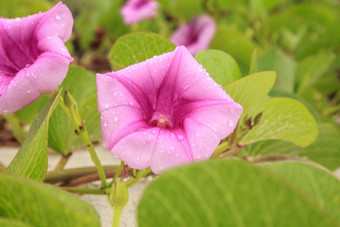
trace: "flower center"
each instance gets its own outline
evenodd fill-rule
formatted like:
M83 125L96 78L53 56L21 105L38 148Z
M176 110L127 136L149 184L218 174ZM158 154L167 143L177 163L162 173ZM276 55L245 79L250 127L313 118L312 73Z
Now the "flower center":
M157 114L152 117L150 122L152 126L159 127L167 129L170 129L172 126L171 122L162 114Z

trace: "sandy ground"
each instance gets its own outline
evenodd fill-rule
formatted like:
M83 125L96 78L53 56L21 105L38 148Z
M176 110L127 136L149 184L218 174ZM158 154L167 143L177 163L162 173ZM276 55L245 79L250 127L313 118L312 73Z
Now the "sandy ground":
M121 227L133 227L137 226L136 217L136 211L138 202L141 197L143 192L148 184L152 179L151 177L146 177L148 178L142 180L138 183L129 188L129 201L126 207L124 208L121 219ZM107 227L112 226L113 209L107 201L106 196L94 195L82 195L84 196L79 196L79 198L93 205L97 211L100 217L101 221L103 227ZM66 168L88 167L93 166L89 153L85 150L80 150L73 154L68 162L65 167ZM116 159L105 149L101 146L97 146L96 150L101 161L102 165L117 165L121 162ZM18 148L0 147L0 162L6 166L7 166L14 157ZM49 155L48 170L52 170L58 161L60 156L54 155ZM90 184L87 184L86 187L94 187L98 188L101 182L94 182ZM340 167L335 172L340 180Z

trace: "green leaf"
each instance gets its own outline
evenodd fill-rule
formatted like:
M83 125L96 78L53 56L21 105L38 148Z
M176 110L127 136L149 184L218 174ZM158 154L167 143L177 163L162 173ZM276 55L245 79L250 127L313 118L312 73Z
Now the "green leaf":
M314 164L310 163L298 162L277 162L273 163L265 163L263 166L270 169L283 176L296 185L300 189L304 192L304 194L310 197L318 204L321 209L326 211L333 216L334 222L340 223L340 182L332 173L320 168Z
M210 45L210 48L214 49L218 49L223 51L229 54L234 57L238 64L241 70L242 74L245 74L249 72L250 64L253 52L256 46L247 36L234 28L223 25L217 27L217 32L215 36Z
M32 226L23 222L12 219L4 218L0 217L0 226L9 227L32 227Z
M97 91L95 77L94 73L87 71L81 67L71 66L68 73L61 86L71 94L77 102L78 104L80 116L84 121L91 140L96 141L101 140L100 125L100 116L97 107ZM75 128L71 120L65 111L59 106L58 106L52 115L50 120L49 135L49 146L56 151L64 154L68 154L71 151L83 145L84 145L81 139L74 132Z
M250 109L257 106L267 95L271 89L274 84L276 76L275 72L271 71L266 72L261 72L253 74L243 77L224 86L224 90L229 94L234 101L240 104L243 108L243 114L248 113Z
M40 11L46 11L50 9L51 5L48 1L44 0L37 0L33 1L29 0L3 0L5 1L0 1L0 13L1 17L11 18L18 17L24 17L29 15L38 13Z
M258 52L256 48L255 48L253 52L250 65L249 74L252 74L258 72Z
M296 100L289 98L271 98L263 103L257 112L258 113L263 112L262 120L241 139L240 144L244 145L253 143L261 140L278 139L288 141L304 147L309 145L317 138L318 132L317 124L313 116L303 104Z
M240 155L255 156L278 156L278 155L298 157L305 157L312 161L316 162L333 171L340 166L340 129L338 125L327 123L320 123L319 126L319 134L315 142L305 148L300 147L292 143L284 141L273 140L269 141L260 141L250 145L240 151Z
M186 1L180 0L170 0L172 1L166 0L156 0L161 3L164 8L165 9L170 12L173 16L178 17L182 19L188 20L199 14L203 14L203 1L201 0L184 0Z
M324 55L316 55L314 56L309 56L299 63L296 74L296 89L297 93L302 94L305 90L307 88L315 84L321 77L330 67L334 59L334 56Z
M22 109L16 112L15 113L15 114L21 122L25 124L29 124L32 123L35 118L40 111L46 104L48 101L48 97L44 96L39 97L39 98L29 105L26 106Z
M46 175L47 167L47 148L49 121L50 117L52 113L56 107L58 98L59 98L61 91L57 92L40 112L32 124L30 129L26 137L24 142L20 148L18 152L6 170L11 173L24 176L34 180L42 181Z
M291 183L282 177L263 167L256 166L242 161L230 160L217 160L198 163L170 170L162 174L147 187L138 207L138 220L139 226L191 226L195 227L218 226L286 226L295 227L306 226L310 227L317 226L337 226L332 220L330 215Z
M172 51L175 49L175 45L168 40L158 35L151 33L132 33L121 37L116 42L113 46L110 53L110 57L113 69L118 70L133 64L138 63L151 58L156 55L160 55L164 53Z
M223 86L230 82L235 80L241 77L242 75L238 66L235 60L228 54L218 50L205 50L197 53L195 58L207 71L214 80L219 84Z
M40 226L44 227L53 226L77 226L81 227L86 226L100 226L100 223L98 215L92 206L80 200L74 196L53 186L26 179L15 177L0 173L0 216L10 219L14 219L22 222L26 224L25 226Z
M274 47L274 48L268 50L262 54L258 61L258 70L260 71L269 70L273 70L277 72L278 79L275 85L275 89L290 92L292 93L294 91L295 73L296 64L294 60L288 56L283 53L279 48Z

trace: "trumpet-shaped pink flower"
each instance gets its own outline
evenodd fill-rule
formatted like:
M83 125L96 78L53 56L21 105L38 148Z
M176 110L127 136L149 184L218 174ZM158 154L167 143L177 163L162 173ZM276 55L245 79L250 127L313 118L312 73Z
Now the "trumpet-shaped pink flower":
M128 0L126 4L121 8L121 14L123 18L124 23L128 25L140 22L146 19L153 18L156 16L158 7L158 3L154 1L150 0Z
M172 35L171 40L174 44L179 45L183 45L187 47L191 54L195 55L199 51L203 50L208 49L209 45L215 34L216 30L216 23L212 17L205 15L196 17L186 24L178 28Z
M184 46L176 47L176 50L131 66L118 71L105 74L97 74L98 102L98 107L101 114L101 122L104 145L115 156L126 163L131 167L137 169L144 169L150 166L154 173L158 173L167 168L196 160L208 159L220 141L233 131L242 111L242 107L233 101L192 56Z
M59 3L49 11L22 18L10 19L0 18L0 114L5 114L14 112L29 104L39 97L41 93L53 91L63 80L66 75L70 63L72 59L67 49L63 43L69 39L72 31L73 21L71 13L63 3Z

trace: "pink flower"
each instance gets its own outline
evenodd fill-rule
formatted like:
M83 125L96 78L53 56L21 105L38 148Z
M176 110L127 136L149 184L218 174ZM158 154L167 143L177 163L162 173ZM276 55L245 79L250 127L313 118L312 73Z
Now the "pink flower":
M140 22L146 19L153 18L156 16L158 5L158 3L154 1L148 0L128 0L126 4L121 8L121 14L123 18L125 24L129 25L132 24Z
M202 50L208 49L209 45L215 34L216 30L216 24L213 18L206 15L196 17L186 24L178 28L172 35L171 40L174 44L179 45L183 45L187 47L190 53L194 55L198 52Z
M0 18L0 114L5 114L14 112L29 104L39 97L41 93L53 91L63 80L67 73L69 65L72 59L67 49L63 43L69 39L72 31L73 21L71 13L63 3L59 3L49 11L22 18L10 19Z
M104 145L115 156L126 163L131 167L137 169L144 169L150 166L154 173L158 173L167 168L195 160L208 159L220 141L233 131L242 111L242 107L233 101L192 56L184 46L176 47L175 51L167 53L128 67L118 71L105 74L97 74L98 102L98 108L101 115L101 122Z

